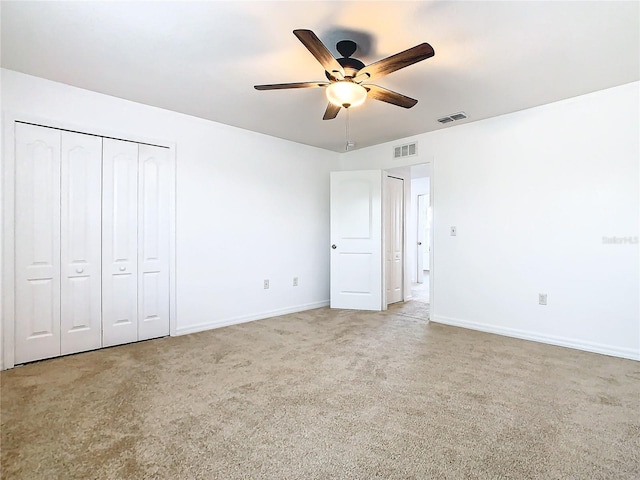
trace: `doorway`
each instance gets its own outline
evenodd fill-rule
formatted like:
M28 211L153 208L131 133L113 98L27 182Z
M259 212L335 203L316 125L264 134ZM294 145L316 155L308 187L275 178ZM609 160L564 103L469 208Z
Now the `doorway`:
M431 164L426 164L411 166L411 208L408 231L411 236L409 243L413 255L409 263L412 273L412 293L411 298L429 304L431 295L432 265L432 200L431 177Z
M400 167L384 170L352 170L331 172L330 193L330 223L331 241L328 246L330 253L330 304L332 308L367 310L385 310L389 304L396 310L411 310L414 317L428 319L430 302L433 298L433 248L428 253L430 282L417 283L417 195L427 193L412 183L430 181L430 164ZM429 245L433 247L433 231L430 227ZM425 290L419 296L416 290L419 285ZM429 188L429 194L433 205L433 191ZM415 302L406 302L413 299L419 300Z

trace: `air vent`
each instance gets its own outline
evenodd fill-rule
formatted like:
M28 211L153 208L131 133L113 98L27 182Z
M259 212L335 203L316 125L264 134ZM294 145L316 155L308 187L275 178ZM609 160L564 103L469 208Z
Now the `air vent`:
M467 116L464 112L460 112L449 116L454 120L459 120L467 118Z
M459 112L437 119L437 121L443 124L449 123L455 121L464 119L468 118L465 112Z
M454 119L450 117L441 117L443 118L439 118L437 121L443 124L447 123L455 121L454 120Z
M393 158L399 158L408 157L417 155L417 143L413 143L407 144L394 147L394 151Z

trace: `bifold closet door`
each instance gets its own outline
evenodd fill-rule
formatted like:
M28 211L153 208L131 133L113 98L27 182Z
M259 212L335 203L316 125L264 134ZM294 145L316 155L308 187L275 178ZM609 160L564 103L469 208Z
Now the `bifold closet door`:
M170 247L170 224L172 181L170 149L21 123L15 123L15 363L20 363L169 335Z
M103 198L102 233L103 239L102 262L102 296L103 346L108 346L137 341L138 337L138 187L138 144L125 141L103 138Z
M138 222L138 256L139 260L138 291L138 340L144 340L169 335L169 317L170 213L171 166L167 148L140 144L139 149L139 199Z
M60 355L60 157L61 139L59 130L19 123L15 123L15 360L16 364Z
M102 138L62 131L56 129L16 123L16 206L15 239L16 291L15 306L16 364L101 347L101 290L100 279L101 259L101 176Z
M61 354L68 354L100 348L102 343L101 320L101 214L102 137L62 131L61 136L61 269Z

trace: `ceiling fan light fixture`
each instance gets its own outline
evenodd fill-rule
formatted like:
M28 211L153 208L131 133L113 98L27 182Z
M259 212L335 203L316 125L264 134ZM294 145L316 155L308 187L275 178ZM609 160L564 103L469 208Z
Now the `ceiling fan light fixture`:
M337 106L347 108L358 106L365 102L367 91L363 86L347 80L343 80L332 83L326 87L326 96L330 103Z

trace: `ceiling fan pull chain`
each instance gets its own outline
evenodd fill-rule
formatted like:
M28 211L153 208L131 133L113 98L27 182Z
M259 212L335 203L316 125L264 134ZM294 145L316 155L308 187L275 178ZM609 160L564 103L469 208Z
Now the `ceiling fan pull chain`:
M348 108L346 108L346 140L348 143L350 139L349 136L350 135L349 128L349 121L350 113Z
M346 134L346 138L345 151L348 151L350 146L350 142L349 121L350 112L349 114L349 108L345 108L346 112L346 118L345 116L346 126L345 130Z
M346 113L346 138L345 151L349 151L355 146L354 142L350 140L350 117L349 108L345 107Z

